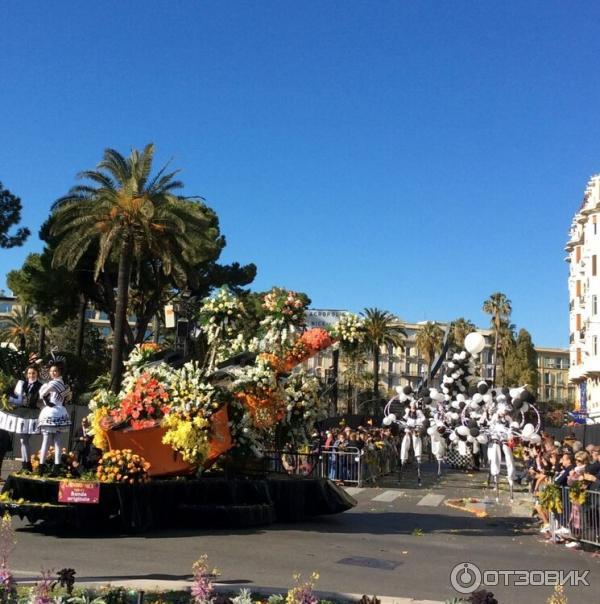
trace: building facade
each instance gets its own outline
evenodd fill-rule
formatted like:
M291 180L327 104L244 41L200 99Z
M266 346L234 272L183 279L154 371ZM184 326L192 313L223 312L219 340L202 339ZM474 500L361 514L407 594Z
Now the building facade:
M576 388L576 407L581 411L587 411L591 420L600 421L600 319L598 302L600 295L600 276L598 263L600 256L600 175L595 175L589 181L585 190L582 203L572 222L566 247L567 256L565 259L569 264L568 288L569 292L569 346L570 358L569 379Z
M538 400L556 402L566 407L570 407L575 403L576 391L575 385L569 382L569 376L570 354L568 349L554 348L536 347L537 363L539 377Z

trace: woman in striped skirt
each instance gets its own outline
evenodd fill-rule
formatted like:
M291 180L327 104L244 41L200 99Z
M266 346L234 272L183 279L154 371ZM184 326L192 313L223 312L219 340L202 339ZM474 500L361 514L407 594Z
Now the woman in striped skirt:
M69 387L64 384L62 377L62 364L54 361L49 368L50 381L44 384L40 389L40 395L45 405L38 418L38 429L42 434L43 439L40 451L40 460L39 473L44 474L47 470L45 459L52 440L54 448L54 465L53 474L57 474L60 470L61 458L61 447L60 436L62 431L68 431L71 423L69 415L64 405L72 397Z

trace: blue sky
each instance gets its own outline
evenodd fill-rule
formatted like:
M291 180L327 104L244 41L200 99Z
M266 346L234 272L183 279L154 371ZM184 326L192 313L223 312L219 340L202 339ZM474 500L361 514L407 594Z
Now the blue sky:
M579 205L588 176L600 171L599 7L594 3L522 2L232 1L228 2L154 1L53 2L41 1L2 2L0 20L4 24L0 52L0 181L24 201L24 223L35 233L23 248L1 252L0 288L6 272L21 265L27 253L42 249L36 233L54 200L70 188L78 171L94 167L107 146L124 152L154 141L159 165L172 158L190 195L202 195L217 212L228 244L221 260L257 263L256 290L278 285L308 292L315 307L359 310L370 305L386 309L409 321L449 320L463 315L480 325L488 325L480 305L494 291L503 291L513 301L513 322L530 330L537 345L566 346L568 342L567 266L563 249L571 219Z

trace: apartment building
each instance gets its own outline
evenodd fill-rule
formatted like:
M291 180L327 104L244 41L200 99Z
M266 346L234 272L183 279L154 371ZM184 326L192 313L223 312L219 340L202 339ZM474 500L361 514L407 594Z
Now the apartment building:
M569 292L569 347L570 357L569 380L576 388L576 406L581 411L588 412L591 419L600 422L600 319L598 301L600 294L600 278L598 260L600 253L600 175L595 175L588 181L580 208L574 216L569 233L569 239L565 248L567 255L565 259L569 264L568 288Z
M537 363L539 377L538 400L547 401L553 401L560 404L571 406L575 401L576 393L576 389L575 385L569 382L569 349L556 348L536 347Z

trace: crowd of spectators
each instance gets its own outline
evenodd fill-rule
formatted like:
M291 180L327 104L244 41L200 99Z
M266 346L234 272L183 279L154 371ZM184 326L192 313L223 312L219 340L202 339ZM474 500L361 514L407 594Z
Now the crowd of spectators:
M542 443L523 449L523 472L517 477L521 481L525 481L529 486L529 490L534 498L534 511L541 524L540 532L547 535L558 543L562 543L571 548L579 548L578 536L581 523L578 507L570 504L568 497L563 497L564 510L555 517L558 527L552 527L548 513L539 500L544 489L551 484L563 488L571 487L575 483L584 490L599 493L590 499L586 509L585 520L599 529L598 506L600 499L600 446L592 444L585 446L573 437L566 437L562 442L556 441L551 435L542 433Z
M391 429L365 425L354 429L348 426L329 429L320 435L320 444L322 457L327 460L327 472L330 479L340 482L348 480L354 481L358 480L358 472L360 464L360 477L363 482L373 481L379 476L387 474L395 470L397 465L399 446L398 436L393 434Z

